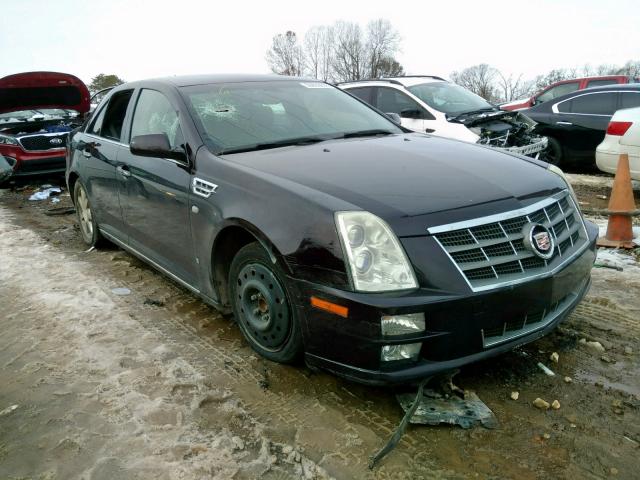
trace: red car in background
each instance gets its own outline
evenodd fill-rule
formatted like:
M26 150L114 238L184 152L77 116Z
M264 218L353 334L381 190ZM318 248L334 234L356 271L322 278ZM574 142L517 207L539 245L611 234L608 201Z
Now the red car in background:
M83 122L85 115L90 110L90 96L87 86L78 78L70 74L53 72L28 72L7 76L0 79L0 156L13 167L13 177L31 175L64 172L66 165L65 156L68 134Z
M587 88L603 86L615 84L640 83L640 78L636 78L624 75L609 75L607 76L600 76L586 77L560 81L552 84L529 98L517 100L500 105L500 109L511 111L516 110L525 109L563 95Z

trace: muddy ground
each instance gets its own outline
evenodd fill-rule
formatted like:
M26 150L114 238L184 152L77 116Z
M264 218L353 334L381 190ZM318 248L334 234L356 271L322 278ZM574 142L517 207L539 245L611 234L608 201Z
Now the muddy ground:
M455 380L458 385L475 391L497 415L498 429L410 426L398 447L373 472L367 469L368 458L385 443L403 415L392 391L361 386L299 366L281 366L259 359L243 340L231 317L223 317L179 286L115 246L89 252L81 242L75 215L47 216L49 209L72 206L67 195L59 203L27 201L32 187L20 191L0 190L0 479L292 479L305 478L370 479L471 478L640 478L640 269L633 256L621 256L625 271L594 268L591 292L566 323L551 334L519 351L464 368ZM604 208L609 191L606 177L571 177L584 207ZM560 409L539 410L531 404L537 398L560 401ZM535 365L541 360L557 374L549 378ZM130 288L130 295L115 295L113 288ZM603 352L581 341L600 341ZM560 354L557 364L548 359L552 351ZM509 398L512 391L519 391L518 401Z

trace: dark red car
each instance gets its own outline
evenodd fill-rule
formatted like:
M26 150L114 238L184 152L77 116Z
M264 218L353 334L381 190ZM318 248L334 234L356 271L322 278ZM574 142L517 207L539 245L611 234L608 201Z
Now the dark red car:
M87 86L78 78L70 74L53 72L29 72L7 76L0 79L0 154L13 168L13 176L56 173L65 171L65 154L68 135L73 129L82 124L85 114L90 110L90 96Z
M510 111L524 109L550 100L557 97L579 90L595 87L617 84L636 83L640 82L640 78L623 75L609 75L607 76L593 76L560 81L552 84L529 98L517 100L500 105L500 109Z

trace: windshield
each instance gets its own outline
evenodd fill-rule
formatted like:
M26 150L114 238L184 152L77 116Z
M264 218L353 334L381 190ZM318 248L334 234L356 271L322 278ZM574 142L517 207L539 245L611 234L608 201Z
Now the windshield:
M491 104L481 97L458 85L447 82L431 82L408 87L409 91L431 107L443 113L456 115L457 114L485 109L494 108Z
M44 109L37 109L22 110L13 112L3 113L0 114L0 123L24 122L29 121L36 121L51 120L72 118L79 114L75 110L63 109Z
M181 88L200 125L198 127L209 149L218 154L259 149L298 143L310 143L329 139L364 135L402 133L402 130L385 117L339 89L321 82L311 81L269 81L200 85Z

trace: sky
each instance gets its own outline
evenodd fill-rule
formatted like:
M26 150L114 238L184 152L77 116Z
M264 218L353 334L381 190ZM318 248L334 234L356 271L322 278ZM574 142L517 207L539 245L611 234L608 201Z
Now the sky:
M640 0L455 1L407 0L402 2L367 0L230 1L210 0L0 0L0 76L26 71L45 70L71 73L88 82L98 73L115 74L127 80L196 73L269 73L265 55L275 34L291 30L301 35L312 26L331 24L338 20L355 21L363 26L372 19L387 18L399 32L403 41L398 59L408 74L427 74L448 77L450 72L481 63L487 63L506 73L530 78L554 68L623 63L631 59L640 60Z

